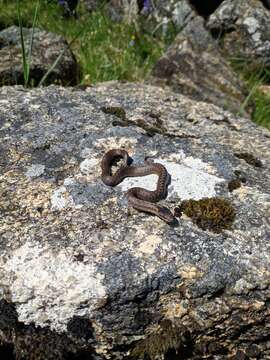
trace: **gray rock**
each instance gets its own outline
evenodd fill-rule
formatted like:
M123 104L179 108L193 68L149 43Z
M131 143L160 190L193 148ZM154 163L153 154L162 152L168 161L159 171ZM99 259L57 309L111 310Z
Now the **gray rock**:
M86 10L90 12L92 12L98 9L99 3L99 1L97 0L81 0L81 2L84 6L85 10Z
M164 56L162 56L153 69L151 83L162 86L168 86L175 91L189 96L195 99L209 102L238 113L242 104L247 95L247 91L244 84L237 77L220 51L218 45L211 35L205 27L203 18L194 14L191 20L189 20L183 30L176 38Z
M270 13L268 8L264 6L263 1L249 0L225 0L210 17L207 24L208 28L220 38L220 42L227 55L233 57L242 58L242 60L246 60L246 66L251 66L253 70L257 67L264 65L270 66L270 25L269 21Z
M144 0L111 0L108 4L107 8L115 20L125 20L129 22L136 20L141 16L141 18L145 17L146 21L147 31L160 32L167 36L168 31L173 31L178 32L186 25L193 13L193 8L188 0L158 0L156 1L150 0L145 4Z
M140 359L146 353L151 359L164 357L170 360L176 351L184 353L187 348L192 359L229 357L237 352L270 358L268 339L269 334L270 198L270 134L268 130L260 128L245 118L239 118L211 104L195 101L187 97L156 87L136 84L109 82L82 91L54 86L25 90L22 86L0 88L1 163L0 196L0 344L12 344L17 357L41 359L62 359L73 356L96 359L125 359L129 353ZM168 196L164 203L173 210L182 200L223 197L234 208L235 216L232 226L215 233L207 223L206 230L196 225L196 219L183 214L177 226L171 227L158 218L128 208L123 191L136 183L153 187L156 179L151 176L139 179L127 179L114 189L106 187L100 180L100 161L106 150L123 146L138 163L147 155L166 166L172 178ZM228 182L239 178L242 185L232 191L228 191ZM32 168L31 175L37 164L42 171L38 171L38 176L26 176Z
M70 50L66 41L58 35L44 31L45 30L35 29L31 63L30 72L30 83L37 85L42 78L55 62L61 52L66 48L60 60L49 75L45 84L54 83L69 85L75 84L77 75L77 66L75 58ZM19 27L12 26L0 32L0 84L7 84L11 85L24 83L22 54ZM27 54L30 43L32 29L23 28L23 32L25 41L25 46Z

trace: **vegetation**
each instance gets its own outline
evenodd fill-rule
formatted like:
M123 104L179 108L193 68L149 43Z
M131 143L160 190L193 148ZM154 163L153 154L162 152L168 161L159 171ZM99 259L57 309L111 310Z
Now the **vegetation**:
M224 229L230 229L232 225L235 218L235 212L232 206L228 200L221 198L205 198L198 200L186 200L181 203L180 207L180 211L192 219L193 223L199 227L204 230L208 230L216 233L220 233Z
M102 4L99 9L91 14L84 9L81 3L78 8L78 18L65 18L61 16L61 10L56 0L40 0L37 13L37 1L23 0L0 0L0 30L15 24L30 27L35 23L37 27L62 35L70 45L80 66L79 84L88 85L103 81L114 80L139 81L146 77L155 63L175 36L173 28L167 39L161 37L148 31L146 26L141 24L129 25L125 23L115 22L104 11ZM243 74L250 91L240 110L240 114L249 107L254 109L252 116L254 121L258 124L270 128L270 96L261 91L261 85L270 81L270 72L263 68L252 72L243 72L246 60L238 59L233 61L233 66ZM23 55L24 78L25 86L29 81L29 69L31 58L31 52L24 48ZM19 3L19 11L17 6Z
M78 18L65 18L61 17L61 10L56 1L47 1L41 0L38 15L36 21L36 26L43 29L62 35L69 43L72 42L71 47L79 63L81 71L80 80L80 84L92 84L97 82L117 79L122 80L134 81L143 79L163 52L165 47L165 43L162 38L155 37L145 31L140 32L136 26L112 21L106 14L102 7L97 11L90 14L85 11L81 4L78 8ZM20 25L17 15L17 8L16 1L12 0L0 0L0 29L13 25ZM31 27L33 23L33 16L35 13L36 1L24 0L19 0L20 8L21 22L22 26Z
M242 58L231 58L231 64L232 66L246 82L249 89L249 93L242 105L242 107L240 110L240 114L249 107L253 108L252 119L259 125L266 127L270 129L270 85L267 92L263 92L263 86L268 84L270 84L270 69L262 65L262 66L258 68L252 68L252 65L248 59Z

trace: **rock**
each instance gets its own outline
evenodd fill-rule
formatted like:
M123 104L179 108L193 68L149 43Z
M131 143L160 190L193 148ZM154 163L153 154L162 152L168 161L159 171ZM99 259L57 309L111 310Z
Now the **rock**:
M224 0L218 8L210 17L207 23L208 28L220 39L220 43L224 50L227 56L239 58L245 61L245 67L249 66L253 70L262 66L269 66L270 62L270 27L269 18L270 14L269 10L263 3L267 4L267 1L247 0Z
M158 0L153 3L151 0L144 1L142 0L111 0L108 5L108 9L113 18L118 21L123 19L126 21L131 22L135 20L140 16L145 19L145 26L148 32L152 31L157 32L161 30L161 33L165 35L170 31L177 32L181 30L189 20L189 19L193 12L193 7L188 0Z
M62 51L66 48L61 59L51 72L47 79L46 84L53 83L58 83L66 85L71 85L76 83L77 71L77 66L75 58L70 50L66 41L58 35L35 28L30 73L30 78L29 83L37 85L42 78L52 66ZM0 84L24 84L22 54L19 27L12 26L0 32ZM23 28L26 51L28 53L32 29Z
M13 348L16 357L44 359L88 358L97 359L125 359L129 356L172 359L175 355L188 353L190 359L233 357L238 352L257 354L266 359L270 357L267 339L269 334L270 198L270 132L258 127L247 119L237 117L212 104L197 101L154 86L127 83L109 82L82 90L52 86L27 90L20 86L0 88L0 170L0 347ZM193 205L202 199L211 201L211 211L230 215L230 221L217 231L211 226L219 220L205 210L194 219L183 213L177 226L171 227L158 218L128 208L124 191L134 184L155 188L155 175L143 178L126 179L115 188L105 187L100 178L100 162L107 149L124 147L134 159L134 163L141 163L146 155L165 165L171 175L168 197L162 202L172 209L180 206L182 200L192 200ZM241 180L241 186L229 192L228 183L234 179ZM222 204L218 209L212 207L216 203ZM205 222L202 227L198 218Z
M98 9L99 3L99 1L97 0L81 0L81 2L84 6L85 10L89 11L87 12L92 12Z
M238 112L248 93L244 85L238 78L222 55L217 44L210 34L205 28L203 18L193 13L193 17L188 22L181 33L177 36L165 55L159 60L153 69L151 83L156 85L165 86L169 86L172 90L189 96L197 100L201 100L213 103L231 111Z

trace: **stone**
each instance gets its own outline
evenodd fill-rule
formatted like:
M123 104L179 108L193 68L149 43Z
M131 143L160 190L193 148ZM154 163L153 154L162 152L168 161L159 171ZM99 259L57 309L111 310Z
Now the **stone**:
M226 55L239 60L243 62L245 67L249 68L253 71L264 66L269 66L270 62L270 27L269 18L270 14L269 9L266 5L268 1L248 0L224 0L222 3L210 17L206 25L220 41L220 44Z
M188 0L158 0L154 2L150 0L146 1L140 0L111 0L107 6L109 12L115 20L119 21L124 20L128 22L133 22L140 17L140 20L145 19L145 26L148 32L152 31L162 33L160 34L166 35L170 32L176 33L181 30L189 20L193 13L193 7Z
M81 0L81 2L83 5L85 10L89 11L87 12L92 12L98 9L99 3L99 1L97 0Z
M62 51L63 55L57 65L53 68L44 84L56 83L66 85L75 85L77 76L77 64L74 56L68 46L67 42L59 35L35 28L30 71L30 78L29 83L35 85L39 83L42 78L52 66ZM19 27L12 26L0 32L0 85L7 84L11 85L24 83L22 53ZM26 52L28 54L32 29L23 28Z
M193 12L193 17L190 18L183 30L176 38L165 54L160 58L154 67L150 83L161 86L169 86L172 90L186 95L196 100L201 100L212 103L234 112L239 112L248 92L244 84L233 71L229 64L220 51L218 45L204 25L204 19Z
M269 336L270 262L270 132L257 126L248 119L239 117L212 104L193 100L165 89L144 84L122 83L114 81L82 89L53 86L31 89L18 86L0 88L0 352L13 347L15 358L54 359L81 358L97 359L158 358L171 359L188 352L190 359L215 358L233 358L237 353L258 354L265 359L270 357L267 340ZM155 188L156 179L153 175L143 178L126 179L115 188L105 187L100 178L100 161L107 150L121 147L126 148L136 164L141 164L146 156L164 164L171 176L167 199L162 202L172 210L180 206L183 200L222 199L230 204L235 215L232 222L217 232L207 225L204 229L196 225L198 219L178 212L178 225L170 226L160 219L128 207L124 190L138 184L147 188ZM235 179L245 179L239 188L229 191L228 183Z

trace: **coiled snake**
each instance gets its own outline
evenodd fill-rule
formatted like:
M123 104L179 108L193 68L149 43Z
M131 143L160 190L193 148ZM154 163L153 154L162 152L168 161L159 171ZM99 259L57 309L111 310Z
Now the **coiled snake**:
M134 208L138 210L156 215L169 224L175 223L175 217L168 208L156 205L155 203L162 199L166 198L168 185L170 177L165 167L159 163L149 162L149 160L145 161L144 165L134 166L130 165L132 160L126 151L121 149L112 149L106 153L103 157L101 165L102 171L101 179L106 185L114 187L123 181L124 178L131 177L139 177L154 174L158 175L158 179L157 186L155 191L151 191L138 187L133 187L126 192L129 204ZM124 164L112 175L111 168L115 160L119 159L123 159Z

